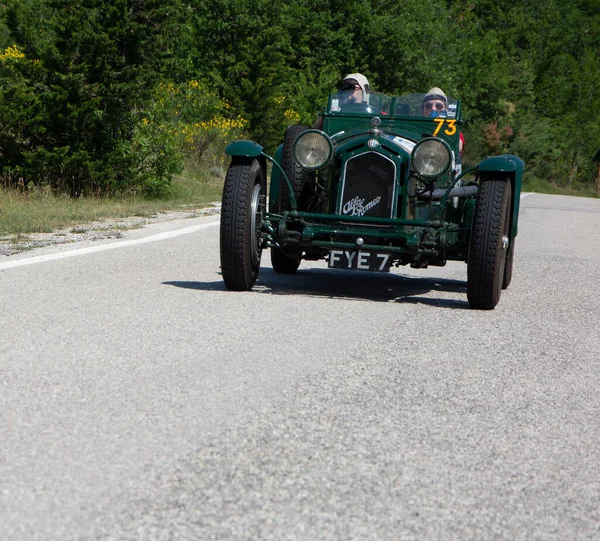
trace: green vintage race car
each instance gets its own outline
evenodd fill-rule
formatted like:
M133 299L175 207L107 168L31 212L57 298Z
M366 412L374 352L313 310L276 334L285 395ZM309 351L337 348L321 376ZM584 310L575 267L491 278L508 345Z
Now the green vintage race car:
M509 286L512 276L515 241L518 229L519 204L524 163L518 158L507 154L486 158L476 167L463 171L459 153L461 116L461 102L450 97L446 98L446 108L436 117L424 116L424 94L393 96L369 92L367 102L353 103L343 91L329 96L320 130L301 125L290 126L273 158L258 143L245 140L232 142L225 151L232 158L223 190L220 239L221 269L226 288L237 290L250 290L258 277L262 250L270 247L273 270L287 275L296 272L302 260L327 260L329 268L386 272L393 266L406 265L416 268L445 265L448 259L467 262L467 295L470 306L479 309L493 309L500 299L501 291ZM273 164L270 181L267 187L267 161Z

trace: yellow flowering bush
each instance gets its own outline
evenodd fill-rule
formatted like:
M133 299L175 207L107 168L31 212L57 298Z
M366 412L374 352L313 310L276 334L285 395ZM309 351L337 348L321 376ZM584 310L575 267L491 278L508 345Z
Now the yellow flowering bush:
M12 46L5 49L4 52L0 52L0 61L4 62L9 59L18 60L25 58L25 54L21 51L19 49L16 44Z
M14 71L15 63L25 59L25 54L19 49L17 45L13 45L8 47L2 51L0 48L0 67L10 70L9 74Z
M31 60L27 58L24 52L20 50L16 44L6 48L2 51L0 49L0 66L7 67L12 70L15 68L11 65L15 62L19 62L26 59L28 65L35 67L40 67L40 60L36 59Z
M284 116L285 120L291 123L296 123L300 122L301 116L298 111L295 110L290 108L291 109L286 109L284 112Z
M279 144L287 126L302 123L308 124L312 123L312 117L309 121L303 110L302 104L291 88L286 92L276 92L270 96L266 96L259 109L255 114L263 120L255 129L254 137L261 141L268 148L273 149ZM310 113L313 117L315 113Z
M171 82L161 83L157 89L152 110L146 112L141 121L142 125L150 129L151 125L159 125L162 131L177 142L182 153L189 159L211 163L221 163L224 158L223 152L226 145L234 139L241 137L248 124L247 120L239 115L234 115L232 105L205 86L201 81L191 80L179 85Z

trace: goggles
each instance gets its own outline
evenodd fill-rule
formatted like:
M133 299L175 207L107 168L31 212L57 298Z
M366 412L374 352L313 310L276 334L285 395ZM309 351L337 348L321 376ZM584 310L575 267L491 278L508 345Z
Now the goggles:
M434 108L438 111L443 111L446 107L445 103L444 103L440 101L429 101L423 104L424 109L429 111L433 108Z
M351 91L362 90L361 86L358 83L349 81L345 81L340 85L339 90L342 91Z

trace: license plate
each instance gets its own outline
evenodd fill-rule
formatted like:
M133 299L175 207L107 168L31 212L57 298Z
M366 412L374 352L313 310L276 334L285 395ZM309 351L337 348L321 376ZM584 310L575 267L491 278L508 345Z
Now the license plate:
M389 272L391 265L391 254L383 252L352 250L331 250L329 254L329 260L328 264L329 268L355 270L360 270L382 272Z

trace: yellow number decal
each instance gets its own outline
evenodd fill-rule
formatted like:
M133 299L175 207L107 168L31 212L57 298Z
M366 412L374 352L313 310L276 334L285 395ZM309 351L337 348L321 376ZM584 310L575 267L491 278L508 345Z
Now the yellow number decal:
M434 120L438 125L433 134L435 138L444 124L445 122L447 125L447 129L444 130L444 133L449 136L456 134L457 129L455 124L457 120L453 119L447 119L434 118Z
M455 134L457 130L455 123L456 123L456 120L446 120L448 128L443 132L447 135L451 136ZM436 134L439 129L440 129L441 125L436 131Z

